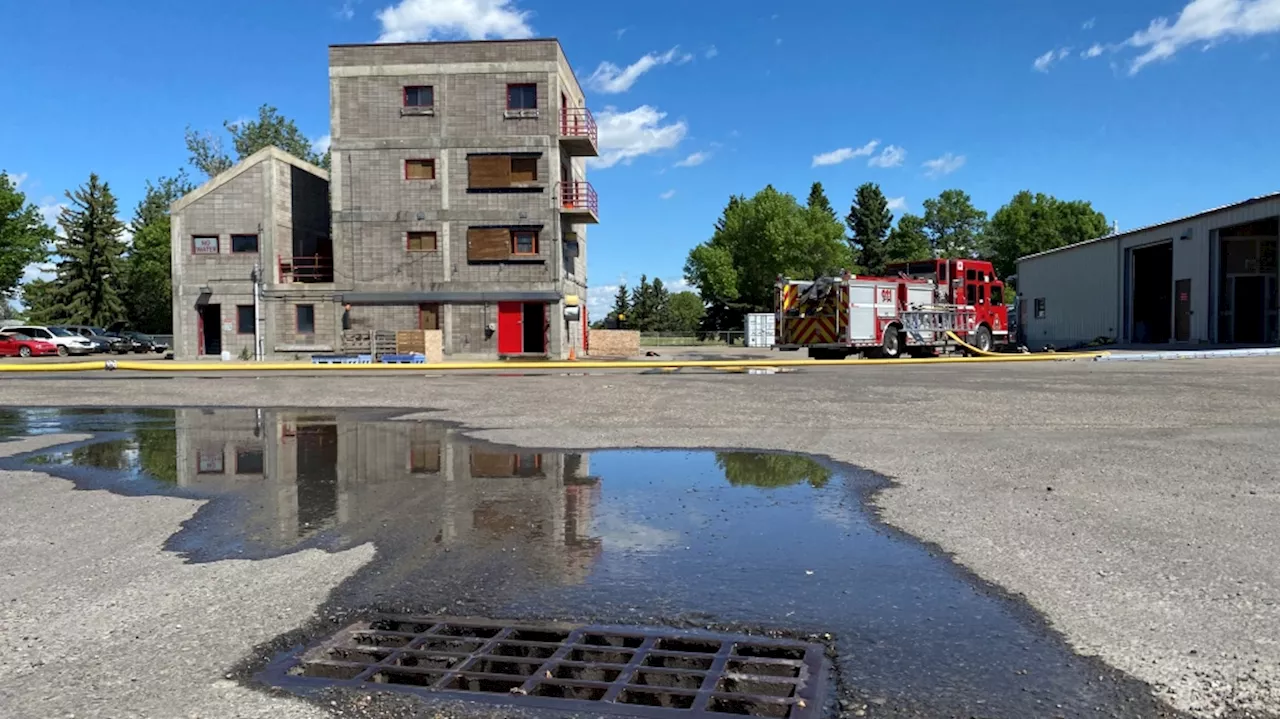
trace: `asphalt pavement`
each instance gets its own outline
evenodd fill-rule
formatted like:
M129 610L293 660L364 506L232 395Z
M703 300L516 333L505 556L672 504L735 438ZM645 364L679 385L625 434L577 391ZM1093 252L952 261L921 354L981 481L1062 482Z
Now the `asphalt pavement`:
M1143 681L1174 706L1203 716L1280 714L1280 473L1273 446L1280 412L1280 362L1265 358L1141 363L1059 363L810 369L771 375L686 372L663 374L557 372L524 376L233 377L102 374L51 377L12 375L0 379L0 407L44 405L308 407L395 407L458 423L483 440L544 448L701 447L787 450L821 455L887 475L897 483L873 498L885 522L952 555L955 561L1027 602L1075 648ZM160 547L200 505L197 501L162 497L124 498L102 492L74 492L67 482L31 472L7 472L0 482L0 705L19 707L18 716L316 716L315 706L248 690L221 674L250 647L301 625L333 589L371 559L368 545L332 554L308 551L259 562L227 561L190 566Z

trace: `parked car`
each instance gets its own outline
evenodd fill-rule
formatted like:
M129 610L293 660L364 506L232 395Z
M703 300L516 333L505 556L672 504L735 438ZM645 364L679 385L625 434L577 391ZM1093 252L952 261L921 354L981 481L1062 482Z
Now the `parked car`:
M168 344L164 342L157 340L153 337L144 333L132 331L124 331L117 333L122 337L129 339L133 343L132 348L135 353L142 353L153 352L162 354L168 350Z
M132 342L125 338L110 334L103 328L81 325L67 325L62 328L86 338L95 344L96 351L103 352L112 352L118 354L128 353L132 348Z
M57 347L57 354L61 356L72 355L87 355L94 351L94 344L87 339L71 332L57 327L50 327L31 325L17 325L4 328L0 331L23 334L33 339L40 340L53 344Z
M0 356L11 356L24 357L59 355L58 346L48 342L34 339L21 333L6 331L0 331Z

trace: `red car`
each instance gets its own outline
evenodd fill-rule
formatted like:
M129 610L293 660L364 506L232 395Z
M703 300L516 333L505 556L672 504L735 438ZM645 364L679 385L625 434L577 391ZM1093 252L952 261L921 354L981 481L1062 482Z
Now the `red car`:
M58 355L58 349L56 345L40 340L33 339L25 335L17 333L0 333L0 357L9 356L15 356L24 357Z

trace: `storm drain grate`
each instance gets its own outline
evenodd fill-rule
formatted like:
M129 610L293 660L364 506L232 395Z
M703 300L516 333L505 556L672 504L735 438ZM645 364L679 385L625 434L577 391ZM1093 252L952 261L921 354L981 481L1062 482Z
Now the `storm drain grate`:
M819 714L825 670L822 645L750 636L629 627L515 623L470 619L385 616L347 627L319 645L283 658L266 669L264 680L286 688L341 686L424 693L432 696L567 709L587 709L625 714L662 716L700 714L802 719Z

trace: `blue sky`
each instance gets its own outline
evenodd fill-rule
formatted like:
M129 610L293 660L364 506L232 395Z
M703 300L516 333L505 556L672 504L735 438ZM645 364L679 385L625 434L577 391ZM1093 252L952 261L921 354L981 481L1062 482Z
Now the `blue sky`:
M605 303L621 277L634 282L643 273L677 283L689 248L708 237L729 193L753 193L769 183L802 197L817 179L842 215L857 184L874 180L905 210L919 212L921 201L953 186L969 191L978 206L992 212L1022 188L1091 201L1124 229L1279 190L1280 142L1280 0L1075 0L1071 2L900 0L893 2L727 0L571 3L546 0L128 0L45 0L41 3L8 3L0 33L0 69L7 101L0 115L0 168L22 178L22 190L52 213L63 192L96 171L112 184L129 216L147 181L186 165L183 128L218 129L224 119L251 116L262 102L273 104L319 142L328 132L326 45L380 39L558 36L602 125L604 155L588 175L600 194L602 223L589 231L589 277L596 303Z

